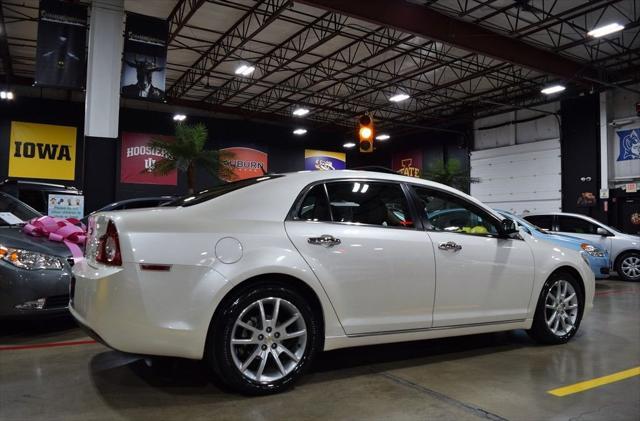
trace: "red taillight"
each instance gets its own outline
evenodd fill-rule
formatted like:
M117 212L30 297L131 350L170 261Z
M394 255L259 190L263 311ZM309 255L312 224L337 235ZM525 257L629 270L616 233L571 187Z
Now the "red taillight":
M118 235L115 225L112 221L109 221L105 234L101 236L98 242L96 261L105 265L118 266L122 265L121 253Z

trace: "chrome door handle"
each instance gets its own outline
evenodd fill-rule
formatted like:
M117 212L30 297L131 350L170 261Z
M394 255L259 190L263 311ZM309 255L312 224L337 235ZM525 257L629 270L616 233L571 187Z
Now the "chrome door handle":
M442 250L451 250L458 251L462 249L462 246L452 241L447 241L449 242L445 242L439 243L438 248Z
M341 240L330 235L323 235L319 237L312 237L308 238L308 243L314 245L321 245L326 247L330 247L341 243Z

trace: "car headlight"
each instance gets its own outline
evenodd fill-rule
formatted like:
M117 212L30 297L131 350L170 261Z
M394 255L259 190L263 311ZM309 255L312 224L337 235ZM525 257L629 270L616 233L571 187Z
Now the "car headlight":
M48 269L59 270L63 269L64 265L63 260L55 256L27 250L0 246L0 259L20 268L29 270Z
M581 245L581 249L590 255L596 257L604 257L605 255L604 251L593 246L593 245L586 243L582 243Z

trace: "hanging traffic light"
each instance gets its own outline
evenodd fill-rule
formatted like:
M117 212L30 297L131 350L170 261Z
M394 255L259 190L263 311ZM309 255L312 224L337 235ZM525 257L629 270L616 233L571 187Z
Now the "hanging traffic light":
M359 120L359 128L358 132L359 142L359 146L360 152L367 153L373 152L373 144L375 132L374 128L373 119L368 115L362 115Z

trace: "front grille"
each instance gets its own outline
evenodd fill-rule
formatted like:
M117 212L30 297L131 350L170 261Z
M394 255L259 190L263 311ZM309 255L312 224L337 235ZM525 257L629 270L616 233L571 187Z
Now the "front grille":
M59 295L57 296L51 296L46 298L45 302L44 309L63 308L67 308L69 301L69 295Z

